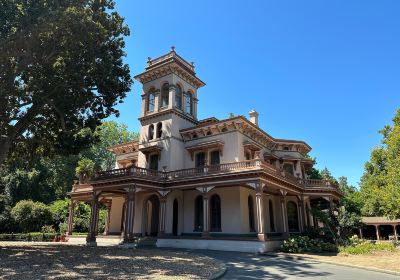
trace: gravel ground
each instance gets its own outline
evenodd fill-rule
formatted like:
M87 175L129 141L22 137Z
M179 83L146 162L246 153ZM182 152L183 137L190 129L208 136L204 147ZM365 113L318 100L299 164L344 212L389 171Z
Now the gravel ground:
M0 242L0 279L206 279L221 268L222 262L206 256L189 252L160 249L128 249L113 247L93 247L66 245L58 245L38 243Z

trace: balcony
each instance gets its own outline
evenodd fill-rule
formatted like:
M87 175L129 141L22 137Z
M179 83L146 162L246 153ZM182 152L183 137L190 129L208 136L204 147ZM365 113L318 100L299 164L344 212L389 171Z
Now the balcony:
M98 172L93 181L97 181L122 178L125 177L131 177L152 180L160 182L170 182L183 179L222 175L227 174L249 172L254 171L259 172L263 172L280 179L286 182L303 188L312 189L325 188L338 190L338 186L327 180L301 179L283 171L278 170L275 166L261 160L257 159L253 160L229 163L186 169L171 171L160 171L137 167L134 166L126 168L116 169Z

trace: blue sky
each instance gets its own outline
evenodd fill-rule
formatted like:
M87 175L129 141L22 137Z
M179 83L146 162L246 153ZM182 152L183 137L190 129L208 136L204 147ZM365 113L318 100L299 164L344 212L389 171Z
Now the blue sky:
M126 39L127 62L130 66L132 76L143 72L148 55L153 58L168 52L172 45L176 46L176 51L187 60L195 62L197 75L208 84L199 90L199 118L209 117L226 118L229 112L247 116L251 108L260 112L260 126L274 137L303 140L313 147L311 155L317 157L317 168L329 167L334 176L347 176L352 184L357 184L363 172L364 163L369 159L371 149L380 143L380 135L376 132L390 122L400 104L400 1L393 0L311 1L258 0L250 1L161 1L141 1L117 0L117 11L124 16L131 30L131 36ZM128 125L130 130L138 131L139 124L141 84L136 81L124 104L118 106L121 114L117 121Z

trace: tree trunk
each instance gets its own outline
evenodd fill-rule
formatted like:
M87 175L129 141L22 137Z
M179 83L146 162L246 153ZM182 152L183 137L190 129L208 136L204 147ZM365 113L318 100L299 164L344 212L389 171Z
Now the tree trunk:
M0 170L2 169L2 165L3 163L6 159L8 155L10 149L11 143L11 141L9 137L2 137L4 138L0 138Z

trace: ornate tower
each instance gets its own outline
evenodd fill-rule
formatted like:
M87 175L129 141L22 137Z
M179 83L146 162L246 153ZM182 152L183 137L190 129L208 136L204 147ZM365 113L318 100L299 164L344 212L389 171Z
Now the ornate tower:
M142 107L140 119L141 126L139 145L139 149L143 154L139 156L138 166L159 170L171 170L183 168L183 159L181 160L179 154L185 152L183 142L179 130L193 126L197 124L197 90L206 84L196 77L193 63L188 62L177 54L173 46L168 54L154 59L148 58L147 65L144 72L134 77L143 84L142 98Z

